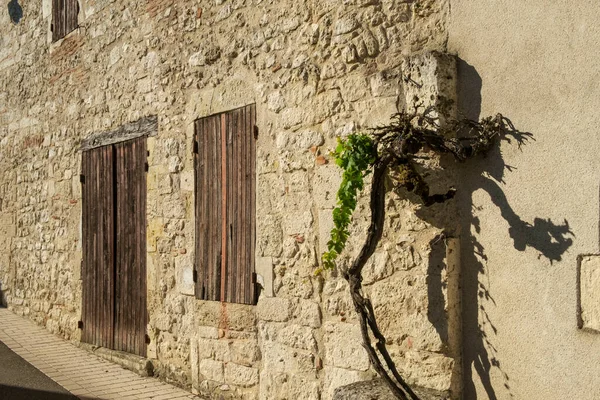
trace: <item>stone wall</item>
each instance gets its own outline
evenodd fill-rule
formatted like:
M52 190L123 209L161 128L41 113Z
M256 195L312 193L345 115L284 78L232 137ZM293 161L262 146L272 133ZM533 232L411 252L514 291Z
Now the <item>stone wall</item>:
M254 1L80 0L79 28L57 43L50 43L50 0L23 3L24 18L13 25L6 10L0 17L0 284L9 307L68 339L79 340L77 324L81 314L81 228L80 145L86 138L147 116L158 116L158 135L148 138L148 263L149 355L162 378L210 396L270 399L330 399L336 387L374 376L360 341L359 331L344 280L334 274L322 278L313 276L327 239L340 172L328 156L338 136L389 121L389 115L418 97L429 103L441 92L452 94L453 69L447 58L430 55L406 60L407 55L445 49L447 1ZM265 288L256 307L196 300L192 277L194 238L194 187L192 149L193 120L250 103L257 103L257 216L256 269ZM410 194L390 190L386 206L388 214L383 242L365 271L365 291L372 299L395 361L411 382L443 391L450 388L453 359L449 357L446 276L440 231L452 229L452 203L425 210L415 205ZM359 249L367 221L367 204L363 195L352 229L353 236L341 263L346 264ZM432 187L445 191L446 176L434 173Z

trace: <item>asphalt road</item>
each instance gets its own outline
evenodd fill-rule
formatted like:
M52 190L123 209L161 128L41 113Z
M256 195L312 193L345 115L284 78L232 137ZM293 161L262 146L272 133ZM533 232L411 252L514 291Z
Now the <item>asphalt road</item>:
M51 379L9 349L4 343L0 342L0 400L77 400L78 398L71 394Z

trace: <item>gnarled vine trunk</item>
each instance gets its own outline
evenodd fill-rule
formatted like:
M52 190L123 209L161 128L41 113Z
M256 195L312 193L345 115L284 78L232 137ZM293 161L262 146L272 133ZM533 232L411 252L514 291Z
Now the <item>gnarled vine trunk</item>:
M385 338L378 328L372 304L369 299L365 298L362 293L362 269L374 252L381 238L384 224L385 212L385 176L392 159L389 155L376 161L372 181L370 201L371 221L367 234L366 240L358 256L344 275L349 284L350 292L355 309L359 316L363 344L367 352L373 367L384 380L396 397L403 400L417 400L418 398L398 372L392 359L387 350ZM375 338L375 344L371 340L371 335Z

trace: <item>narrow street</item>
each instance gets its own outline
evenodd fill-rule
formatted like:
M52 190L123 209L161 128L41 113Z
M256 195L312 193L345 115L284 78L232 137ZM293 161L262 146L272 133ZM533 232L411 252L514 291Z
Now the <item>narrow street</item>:
M10 310L0 307L0 400L143 400L147 399L158 400L200 400L200 398L184 390L151 377L142 377L118 365L105 360L76 346L72 343L55 336L26 318L16 315Z
M0 341L0 399L15 400L76 400L77 398L70 393L8 348L4 343Z

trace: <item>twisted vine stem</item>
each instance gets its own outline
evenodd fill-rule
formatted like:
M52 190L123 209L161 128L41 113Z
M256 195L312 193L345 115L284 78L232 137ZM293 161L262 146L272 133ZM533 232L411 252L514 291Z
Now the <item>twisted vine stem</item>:
M478 154L487 152L500 137L512 136L519 146L532 135L516 131L511 122L500 114L477 121L466 119L454 119L430 106L422 113L411 113L401 112L393 115L389 124L370 130L370 135L358 134L350 135L346 141L341 141L333 154L338 165L344 169L344 176L337 196L338 204L334 212L334 227L327 251L322 256L324 269L333 268L337 257L344 249L349 233L350 218L355 208L358 191L362 190L364 177L373 170L370 199L371 220L366 239L359 254L351 265L343 274L348 283L354 306L359 318L363 343L373 367L397 398L403 400L419 400L417 396L399 373L386 347L386 341L377 324L373 306L370 300L362 294L362 270L374 252L382 236L385 217L385 178L390 168L398 168L395 184L417 194L425 206L446 201L454 196L456 190L450 189L446 193L431 195L426 181L415 166L416 159L422 158L418 153L427 150L437 154L450 154L458 161L464 161ZM439 125L440 113L444 118L444 126Z

